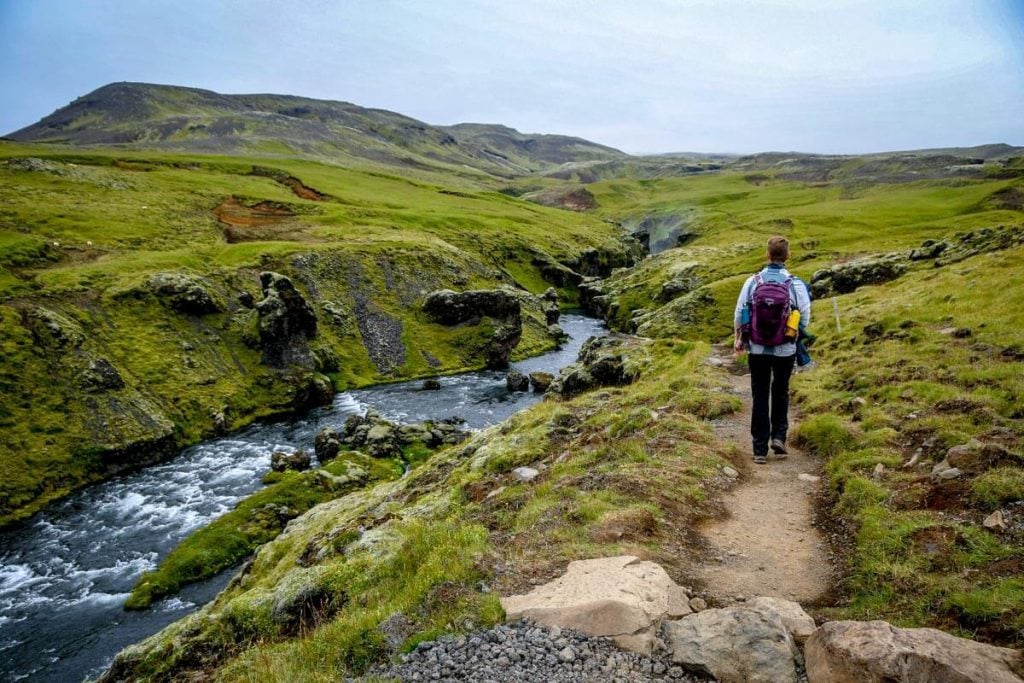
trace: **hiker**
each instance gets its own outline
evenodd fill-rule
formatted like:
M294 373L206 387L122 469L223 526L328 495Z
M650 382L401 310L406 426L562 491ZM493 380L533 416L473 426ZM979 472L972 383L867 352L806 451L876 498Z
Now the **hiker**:
M751 375L752 410L751 431L754 463L766 464L769 446L779 459L787 456L786 442L788 427L789 382L796 358L798 328L810 324L810 298L806 284L786 270L785 263L791 254L787 238L777 236L768 239L767 254L768 265L758 273L747 279L739 294L734 316L735 337L734 348L737 355L748 349L748 363Z

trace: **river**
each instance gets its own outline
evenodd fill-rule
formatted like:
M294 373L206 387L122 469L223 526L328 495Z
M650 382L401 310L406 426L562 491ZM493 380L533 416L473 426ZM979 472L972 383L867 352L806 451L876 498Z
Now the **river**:
M120 649L146 637L212 599L233 575L233 569L158 603L145 612L126 612L121 608L139 574L154 567L184 536L232 508L237 502L260 487L274 451L311 450L315 434L325 426L339 427L346 417L375 407L387 419L410 422L459 416L474 430L495 424L541 399L533 393L508 393L502 371L480 371L440 378L440 391L423 391L419 380L341 392L330 405L288 421L253 425L234 434L192 445L170 461L84 489L52 505L19 526L0 533L0 680L77 681L98 675ZM575 360L582 343L589 337L606 333L602 321L576 314L563 314L560 323L571 339L559 350L512 364L523 373L541 370L554 373Z

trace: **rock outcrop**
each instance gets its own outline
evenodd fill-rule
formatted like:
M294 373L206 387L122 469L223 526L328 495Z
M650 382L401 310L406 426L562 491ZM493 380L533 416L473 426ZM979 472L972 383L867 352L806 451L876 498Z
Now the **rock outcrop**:
M317 438L318 442L322 442L325 448L332 448L336 440L339 449L343 446L350 449L363 450L373 457L384 458L398 458L402 456L403 448L417 442L433 448L443 445L451 445L462 443L470 434L459 427L460 421L456 419L402 425L388 421L371 408L364 416L354 415L347 418L340 434L326 429L321 431Z
M629 367L622 348L625 339L615 334L604 337L593 337L587 340L581 348L577 362L562 369L559 375L550 385L549 392L566 397L571 397L591 389L604 386L620 386L632 383L638 378L639 374L634 368Z
M665 619L690 614L689 597L683 588L675 584L661 566L632 556L620 556L571 562L563 576L524 595L504 597L501 602L509 620L531 619L543 625L570 628L591 636L611 637L617 645L631 651L649 653L654 646L659 624Z
M212 284L205 278L183 273L159 273L150 277L146 283L151 292L158 297L166 301L171 308L190 315L200 315L220 312L225 309L212 292Z
M312 368L313 361L308 342L316 336L317 322L313 309L287 276L271 272L262 272L260 278L264 299L256 304L260 345L263 352L263 362L272 367L283 368L293 365Z
M807 641L805 655L807 675L811 683L1021 683L1024 672L1024 656L1020 651L987 645L928 628L914 629L897 628L883 621L837 621L824 624Z
M122 389L126 386L123 378L114 366L107 360L103 358L91 360L80 377L80 385L86 392L98 392Z
M907 262L904 254L891 254L879 257L859 259L817 271L812 275L810 286L812 295L817 298L849 293L862 286L880 284L895 279L907 271Z
M542 307L545 317L545 321L548 326L557 325L560 317L560 309L558 305L558 293L553 287L548 289L541 295Z
M464 325L482 325L487 318L493 322L485 334L486 340L478 351L482 354L488 368L502 368L507 366L513 349L518 345L522 335L521 303L514 293L500 290L473 290L462 292L455 292L451 290L441 290L430 293L423 304L423 309L430 319L445 326Z

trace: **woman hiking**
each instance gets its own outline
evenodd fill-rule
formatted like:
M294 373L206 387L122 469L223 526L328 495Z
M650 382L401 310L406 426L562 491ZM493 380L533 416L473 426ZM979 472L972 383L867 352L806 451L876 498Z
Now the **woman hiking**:
M738 298L734 316L735 341L734 350L737 355L747 349L751 380L752 406L751 432L754 463L766 464L769 446L779 458L787 457L786 441L788 428L789 383L796 357L798 328L810 323L810 299L806 284L786 271L785 264L791 254L787 238L776 236L768 239L766 267L746 280Z

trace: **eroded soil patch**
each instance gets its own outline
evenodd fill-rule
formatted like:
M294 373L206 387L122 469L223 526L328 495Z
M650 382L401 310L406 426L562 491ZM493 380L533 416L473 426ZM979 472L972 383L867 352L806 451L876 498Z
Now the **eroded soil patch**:
M227 242L232 243L251 241L284 240L302 239L302 226L294 219L295 213L287 207L274 202L264 201L249 205L233 195L215 208L213 213L224 227L224 234Z

